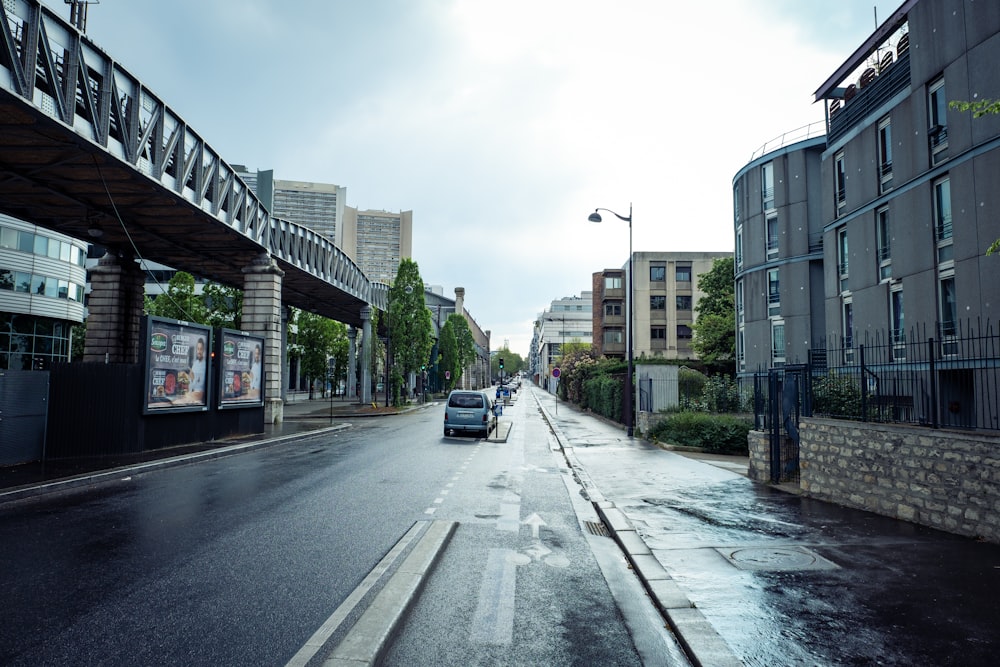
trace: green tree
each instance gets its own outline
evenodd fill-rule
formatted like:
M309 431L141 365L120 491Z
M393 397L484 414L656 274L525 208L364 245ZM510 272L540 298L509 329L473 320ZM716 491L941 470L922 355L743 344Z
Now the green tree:
M692 347L701 359L708 363L735 358L735 326L734 261L732 257L715 259L712 269L698 277L698 287L703 293L696 306L697 318L692 326L693 334Z
M457 361L460 373L474 361L476 353L474 339L465 317L454 313L449 316L447 321L451 322L452 328L455 334L457 354Z
M491 375L494 377L499 377L499 359L504 358L504 377L518 373L526 368L526 363L523 357L512 351L506 346L492 354L491 365Z
M309 384L309 399L313 398L313 381L327 378L329 358L336 356L338 339L347 337L346 325L306 311L298 311L296 321L298 330L296 340L299 349L301 370Z
M949 107L963 112L972 111L974 119L990 114L1000 114L1000 100L986 99L973 102L963 101L953 101L949 102ZM1000 238L997 238L987 249L985 254L990 255L1000 252Z
M192 275L182 271L177 271L171 278L164 293L154 298L147 296L144 301L145 312L150 315L170 318L195 323L206 324L208 317L208 312L201 297L195 293L195 281Z
M389 291L389 302L388 325L391 347L392 362L396 370L404 377L427 364L433 344L433 325L430 311L426 308L423 284L417 263L405 257L400 263L394 282Z
M444 386L446 391L450 391L458 382L461 376L461 366L459 362L458 342L455 333L453 321L450 317L441 327L438 344L439 348L439 372L444 379Z
M215 327L221 327L235 329L241 329L243 290L210 282L205 285L202 294L202 302L206 311L207 319L205 323Z

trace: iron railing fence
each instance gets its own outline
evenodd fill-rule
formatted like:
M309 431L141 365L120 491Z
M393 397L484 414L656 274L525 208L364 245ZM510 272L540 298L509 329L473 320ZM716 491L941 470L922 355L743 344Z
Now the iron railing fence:
M948 323L931 332L924 327L865 334L855 334L842 340L839 347L826 346L824 364L810 363L808 389L811 405L803 406L802 414L870 422L915 424L936 428L955 428L1000 431L1000 332L988 323ZM753 385L755 426L768 429L773 400L769 393L768 375L782 369L771 369L741 378L741 391Z

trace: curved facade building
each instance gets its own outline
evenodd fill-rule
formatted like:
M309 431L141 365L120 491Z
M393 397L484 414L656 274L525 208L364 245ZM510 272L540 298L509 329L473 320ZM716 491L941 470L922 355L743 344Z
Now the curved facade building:
M822 155L826 147L825 135L771 149L742 168L734 178L735 290L737 329L737 372L743 374L794 363L806 363L814 349L821 349L824 329L823 309L814 306L823 302L823 227L820 207Z
M67 361L70 357L72 326L83 322L87 247L86 243L4 215L0 215L0 370L33 370L47 369L52 361Z

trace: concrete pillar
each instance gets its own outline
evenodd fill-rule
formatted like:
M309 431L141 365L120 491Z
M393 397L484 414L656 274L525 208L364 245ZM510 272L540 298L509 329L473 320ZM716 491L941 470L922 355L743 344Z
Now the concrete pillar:
M132 257L119 257L108 252L91 271L91 291L88 301L88 316L83 360L87 362L112 363L138 363L140 347L140 325L143 307L145 275Z
M281 294L282 278L284 274L268 253L261 253L248 266L243 268L244 284L242 327L245 332L264 337L265 370L264 405L266 423L279 424L283 419L283 402L281 398L282 369Z
M361 377L361 401L364 405L372 402L371 363L373 336L371 319L372 307L367 305L361 308L361 316L363 324L362 329L362 343L361 366L360 379Z
M356 355L357 335L358 333L355 327L349 326L347 332L349 342L348 357L348 370L346 391L351 400L356 400L357 395L357 360Z

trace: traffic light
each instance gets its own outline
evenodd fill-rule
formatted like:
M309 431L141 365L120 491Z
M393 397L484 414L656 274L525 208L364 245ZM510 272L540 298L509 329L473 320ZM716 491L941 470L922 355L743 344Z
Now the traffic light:
M503 369L504 367L504 360L501 356L499 359L499 369Z

